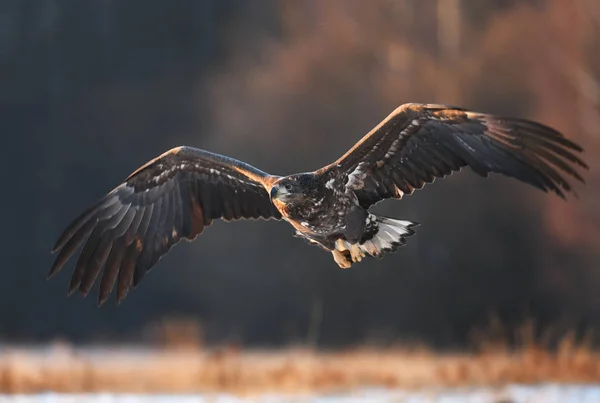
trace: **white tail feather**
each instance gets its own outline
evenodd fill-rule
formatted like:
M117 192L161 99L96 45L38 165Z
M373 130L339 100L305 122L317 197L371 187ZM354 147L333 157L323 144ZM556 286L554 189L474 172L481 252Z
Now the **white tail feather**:
M340 239L336 244L336 249L340 251L350 251L350 257L353 262L362 260L362 257L367 255L375 257L381 257L384 252L393 252L406 243L405 238L414 234L412 227L418 226L418 223L403 220L399 220L381 216L377 216L370 214L368 220L368 224L372 226L374 221L378 227L377 231L372 238L361 244L352 244L347 241Z
M380 230L369 240L358 246L362 249L368 251L371 256L380 256L382 253L394 251L406 243L405 237L411 236L415 233L411 228L419 224L410 221L394 219L380 216L376 216L376 221Z

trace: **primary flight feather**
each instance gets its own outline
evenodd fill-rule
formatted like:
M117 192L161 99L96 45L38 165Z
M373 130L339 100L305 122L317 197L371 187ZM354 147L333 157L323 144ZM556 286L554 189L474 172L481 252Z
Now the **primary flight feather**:
M84 244L70 280L69 295L77 290L86 295L102 271L97 303L103 304L117 283L117 300L122 300L131 288L137 286L147 271L181 239L193 240L215 219L235 220L253 218L287 220L296 230L296 235L331 252L337 264L344 269L368 256L379 257L404 245L417 223L380 216L368 212L369 207L387 198L401 198L437 178L442 178L466 166L482 176L494 172L518 179L545 191L551 191L563 198L573 189L565 177L584 182L576 168L588 168L578 156L582 148L552 128L527 120L501 117L443 105L406 104L399 107L338 160L316 171L280 177L268 174L244 162L191 147L177 147L148 162L133 173L120 185L75 219L61 234L52 252L59 252L48 276L56 274L80 246Z

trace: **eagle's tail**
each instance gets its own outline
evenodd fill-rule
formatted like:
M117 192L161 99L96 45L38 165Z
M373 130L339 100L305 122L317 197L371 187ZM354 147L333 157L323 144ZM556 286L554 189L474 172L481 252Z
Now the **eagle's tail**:
M369 214L365 233L367 239L360 243L352 244L345 240L339 239L336 243L336 250L334 254L334 258L340 267L347 268L354 262L360 261L364 256L369 256L381 258L384 253L395 251L406 243L406 238L416 233L412 228L419 225L419 223L404 220L400 220L387 217Z
M361 249L366 251L373 256L380 257L383 253L395 251L406 243L406 238L416 233L412 228L419 225L419 223L403 220L399 220L381 216L375 216L378 230L371 238L360 245Z

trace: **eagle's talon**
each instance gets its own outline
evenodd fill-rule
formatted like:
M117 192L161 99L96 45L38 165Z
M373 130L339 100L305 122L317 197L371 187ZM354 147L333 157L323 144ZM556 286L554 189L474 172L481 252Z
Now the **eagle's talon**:
M351 244L350 247L349 251L353 262L360 262L365 255L363 251L361 249L357 244Z
M347 269L351 267L352 263L353 262L350 262L345 254L337 250L331 250L332 254L335 261L338 265L340 268Z

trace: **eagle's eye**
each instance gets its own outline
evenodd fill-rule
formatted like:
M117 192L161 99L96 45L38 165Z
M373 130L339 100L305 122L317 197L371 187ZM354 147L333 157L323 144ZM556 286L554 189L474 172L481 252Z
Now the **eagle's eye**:
M285 184L284 187L285 189L289 191L292 190L292 185L288 183L289 184Z

